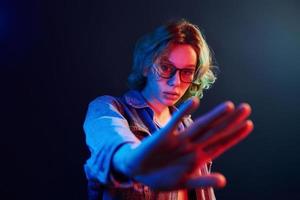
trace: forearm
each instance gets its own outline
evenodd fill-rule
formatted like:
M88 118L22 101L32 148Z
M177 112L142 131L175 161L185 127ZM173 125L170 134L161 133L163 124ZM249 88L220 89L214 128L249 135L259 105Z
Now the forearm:
M128 162L128 157L132 151L132 147L133 148L131 144L128 143L123 145L117 149L113 156L112 160L111 169L111 173L114 179L119 182L127 182L133 179L134 178L130 171L130 167L131 168Z

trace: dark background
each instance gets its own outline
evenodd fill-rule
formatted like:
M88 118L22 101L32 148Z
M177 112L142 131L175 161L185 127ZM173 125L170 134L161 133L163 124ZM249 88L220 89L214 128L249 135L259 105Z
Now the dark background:
M97 96L105 94L120 95L127 89L125 82L130 69L134 44L138 37L152 30L157 26L171 19L185 18L199 25L206 37L208 43L213 50L220 70L219 78L210 90L206 92L196 116L203 114L222 101L231 100L236 103L248 101L253 107L252 118L255 124L255 129L252 135L240 144L224 154L214 162L214 170L224 173L228 180L227 188L215 191L218 199L300 199L299 186L300 176L298 172L300 146L299 103L299 88L300 12L300 2L295 0L263 0L241 1L237 0L217 1L186 0L160 1L87 1L81 0L65 1L61 0L43 1L0 0L0 33L1 135L1 199L86 199L86 182L82 167L88 155L82 125L88 103Z

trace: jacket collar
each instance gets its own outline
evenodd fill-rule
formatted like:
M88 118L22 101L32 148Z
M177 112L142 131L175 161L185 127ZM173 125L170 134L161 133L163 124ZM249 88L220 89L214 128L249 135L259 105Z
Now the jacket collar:
M148 107L150 108L149 104L147 102L143 96L140 91L136 90L130 90L124 94L124 96L126 103L130 105L135 108L144 108ZM170 106L170 109L171 113L176 112L178 109L174 106Z
M140 91L136 90L130 90L124 94L124 98L127 104L133 107L138 109L142 108L146 108L148 107L153 112L151 108L147 103L145 99L141 93ZM191 115L187 115L182 118L182 122L184 123L185 127L188 127L192 122ZM170 106L170 110L172 114L173 113L177 111L179 109L174 106Z
M135 108L142 108L149 107L149 106L146 101L144 97L142 95L140 91L135 90L131 90L129 91L124 94L124 98L127 104Z

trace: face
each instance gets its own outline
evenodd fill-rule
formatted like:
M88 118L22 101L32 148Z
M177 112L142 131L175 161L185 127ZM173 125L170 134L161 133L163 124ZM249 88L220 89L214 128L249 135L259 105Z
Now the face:
M196 67L197 60L197 56L195 50L190 45L184 44L177 44L175 45L171 45L169 49L166 54L161 56L154 62L154 66L147 72L147 82L145 87L143 91L151 102L152 103L158 106L171 106L175 104L184 94L187 90L191 84L182 81L183 76L185 76L189 73L195 71ZM170 66L174 66L173 71L173 75L169 78L159 76L156 70L158 66L162 66L165 64ZM174 69L177 69L175 73Z

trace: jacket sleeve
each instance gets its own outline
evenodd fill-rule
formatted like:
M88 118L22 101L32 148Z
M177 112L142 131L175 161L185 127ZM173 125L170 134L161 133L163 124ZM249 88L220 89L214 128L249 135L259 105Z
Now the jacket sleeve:
M96 181L101 184L108 185L116 185L116 181L112 176L111 170L112 166L112 159L114 154L119 147L126 143L131 143L132 145L136 145L140 143L140 142L129 129L129 126L127 121L122 114L122 109L117 101L114 97L108 96L99 97L90 103L88 109L86 117L84 123L84 130L86 138L86 142L91 154L85 165L85 170L88 180Z

